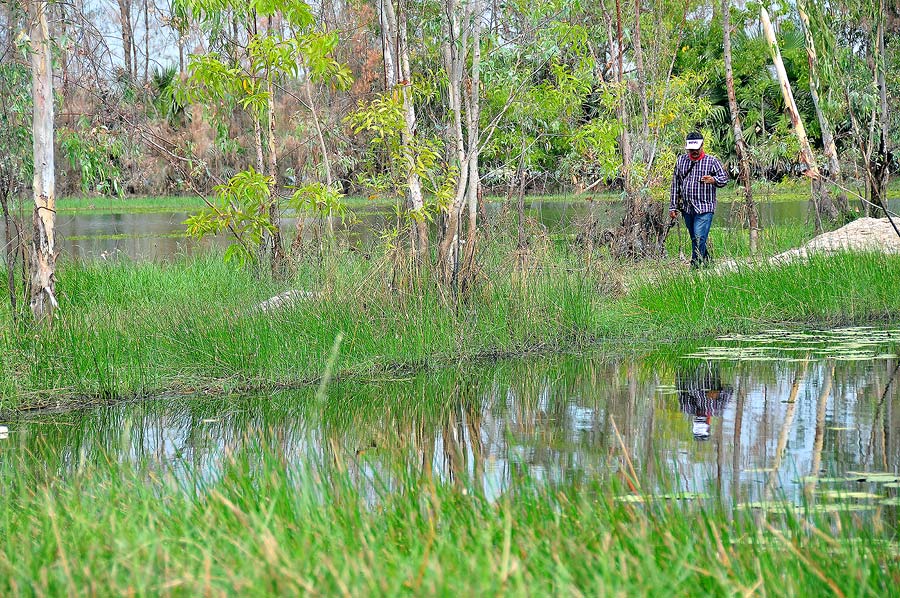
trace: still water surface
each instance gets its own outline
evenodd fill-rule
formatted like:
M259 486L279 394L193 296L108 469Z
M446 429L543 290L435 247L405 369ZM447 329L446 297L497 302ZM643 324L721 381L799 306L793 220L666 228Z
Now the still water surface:
M227 456L259 441L275 448L281 460L300 466L311 461L337 464L369 489L389 487L398 472L429 475L497 497L525 478L549 485L624 475L630 460L645 488L676 485L681 491L709 493L739 502L781 497L799 501L810 476L844 476L851 472L900 474L900 361L896 355L900 330L847 329L807 333L775 331L761 336L722 338L706 347L647 357L561 356L512 361L427 373L406 379L333 384L324 403L317 402L314 389L247 397L162 399L62 414L49 414L9 423L9 438L0 441L0 462L31 464L52 476L64 477L86 459L148 462L184 475L191 470L212 481L221 474ZM858 504L874 506L896 498L898 490L883 478L880 484L850 481L838 488L876 494ZM823 481L819 490L834 490L835 486Z
M213 245L225 247L229 240L224 236L198 243L185 237L184 221L190 214L182 212L158 213L74 214L61 213L58 217L58 243L64 255L75 258L118 257L124 256L133 259L164 259L180 254L191 253L202 247ZM618 202L558 201L543 201L539 198L528 198L527 215L543 224L551 234L565 234L572 231L573 224L591 213L602 222L611 225L621 219L621 207ZM395 217L392 208L376 207L363 207L353 209L355 220L344 228L339 222L334 225L340 237L352 244L367 245L377 241L378 233L394 225ZM807 221L809 203L805 201L781 201L760 204L762 226L791 223L801 224ZM726 202L720 202L714 226L722 226L725 222L731 206ZM286 234L291 237L296 222L288 217L283 224ZM499 204L492 203L487 205L489 217L493 217L500 208ZM892 209L900 212L900 198L889 202ZM305 235L310 237L313 233L308 225Z

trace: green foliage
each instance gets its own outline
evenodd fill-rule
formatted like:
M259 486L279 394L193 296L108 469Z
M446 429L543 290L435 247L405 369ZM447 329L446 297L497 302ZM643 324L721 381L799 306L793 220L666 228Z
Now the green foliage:
M85 192L96 192L100 194L118 196L122 195L120 162L124 155L124 145L120 136L110 131L102 125L92 125L88 118L82 117L74 129L61 129L58 134L60 148L73 168L80 173L81 188Z
M287 206L299 212L306 212L317 216L323 219L338 217L343 223L351 215L343 199L344 194L334 188L318 182L306 184L296 189L287 202Z
M22 188L26 180L31 177L33 160L31 127L32 109L32 100L30 92L31 80L30 71L23 65L13 63L0 65L0 193L5 199Z
M398 199L405 197L408 191L407 164L412 164L413 170L419 177L430 200L417 212L404 208L401 213L410 218L431 220L438 211L450 204L455 187L455 182L458 169L446 163L442 157L443 143L439 137L418 133L404 145L401 133L404 125L403 96L398 90L390 93L377 94L369 103L361 102L356 109L344 119L356 134L365 133L371 135L368 154L362 163L367 167L361 178L362 183L376 190L391 193ZM387 173L383 172L382 163L387 163L389 167Z
M173 125L184 124L186 117L186 106L178 94L178 74L177 67L155 68L152 78L151 85L154 96L153 102L160 116Z
M228 230L235 237L236 242L230 245L225 254L226 261L236 258L241 264L256 260L256 249L262 241L266 231L273 231L274 227L269 218L268 208L273 180L250 167L245 171L239 172L225 183L215 188L215 203L189 217L185 222L188 234L198 239Z

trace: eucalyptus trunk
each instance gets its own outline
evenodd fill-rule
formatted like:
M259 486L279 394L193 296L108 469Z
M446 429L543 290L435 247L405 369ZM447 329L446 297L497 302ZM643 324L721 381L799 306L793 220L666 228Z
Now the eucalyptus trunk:
M815 224L817 233L824 229L822 223L823 217L831 221L835 221L839 213L830 198L819 170L817 161L810 145L802 119L796 104L790 83L784 65L773 27L766 9L761 7L761 20L771 56L773 61L788 114L801 148L801 160L807 167L807 175L811 180L811 186L812 192L811 199L815 213Z
M736 151L739 163L739 180L744 190L744 203L745 215L749 230L749 246L751 255L757 252L758 245L758 210L753 197L749 161L749 152L744 138L739 109L736 98L732 60L730 8L730 0L722 0L724 58L726 85L729 107L735 140Z
M874 168L875 176L873 182L873 197L885 213L887 212L886 203L890 164L889 110L887 96L886 71L886 63L888 59L885 46L885 21L886 17L885 0L881 0L877 33L877 45L876 78L879 95L879 123L880 133Z
M806 0L799 0L797 6L803 27L809 66L810 94L820 127L824 152L828 165L829 177L837 188L835 195L836 207L839 212L845 214L849 212L849 204L847 196L843 189L843 183L840 164L830 122L822 108L819 94L820 84L818 73L818 59L809 19L806 9Z
M30 306L35 321L50 323L58 306L55 290L55 262L56 258L55 235L55 175L54 152L54 119L52 69L52 55L46 13L48 5L47 1L35 0L29 4L33 103L33 195L34 199L33 222L34 227L31 251Z
M480 98L476 80L480 78L480 48L475 52L473 39L480 41L480 26L475 21L481 17L479 0L472 0L461 6L459 0L445 0L442 23L442 55L447 76L449 110L451 117L450 140L459 169L459 175L453 200L445 214L445 226L438 250L439 272L444 283L455 284L458 280L460 261L460 227L463 208L468 198L471 203L473 192L477 203L478 167L478 137L477 120ZM469 52L472 48L471 79L465 80L466 68L469 64ZM464 103L468 137L463 134L463 121ZM464 82L466 86L465 101L463 94ZM470 216L470 231L473 223Z
M414 229L416 240L416 250L421 258L428 254L428 228L422 213L424 208L424 197L420 175L416 167L416 157L414 152L416 124L417 119L411 84L412 77L409 54L407 13L401 6L398 14L393 5L393 0L383 0L384 19L387 30L385 45L385 71L392 89L399 88L403 106L403 121L401 129L401 140L405 164L408 208L414 213ZM396 48L396 58L400 73L400 82L396 80L393 62L395 57L392 49Z

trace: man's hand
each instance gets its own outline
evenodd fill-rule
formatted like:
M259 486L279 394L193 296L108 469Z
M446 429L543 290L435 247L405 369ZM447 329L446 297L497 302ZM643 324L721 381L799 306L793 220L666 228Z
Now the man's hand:
M701 182L708 184L715 184L716 181L714 177L710 175L706 175L700 178Z
M670 210L670 219L676 219L678 214L677 210Z

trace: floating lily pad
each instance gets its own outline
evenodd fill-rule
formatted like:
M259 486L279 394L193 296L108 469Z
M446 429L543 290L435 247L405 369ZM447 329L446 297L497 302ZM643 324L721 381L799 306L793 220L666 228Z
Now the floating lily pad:
M807 476L799 478L798 483L806 484L811 483L833 484L840 483L845 483L851 481L855 481L855 478L839 477L829 477Z
M848 476L857 481L881 484L896 482L900 482L900 475L892 473L882 472L852 472L847 472Z
M809 512L816 513L858 512L861 511L874 510L877 506L873 504L845 503L838 502L838 503L819 504L809 507Z
M615 498L616 501L626 503L644 503L650 500L696 500L709 498L709 494L689 492L675 493L647 496L632 494L619 496Z
M768 512L781 512L787 510L792 510L796 507L793 503L786 501L754 501L752 502L741 503L737 505L737 508L743 510L760 510Z
M882 498L881 495L865 492L835 490L827 490L819 493L820 496L832 500L869 500Z

